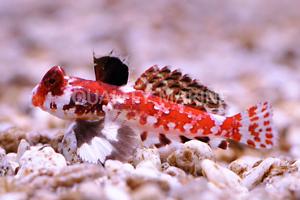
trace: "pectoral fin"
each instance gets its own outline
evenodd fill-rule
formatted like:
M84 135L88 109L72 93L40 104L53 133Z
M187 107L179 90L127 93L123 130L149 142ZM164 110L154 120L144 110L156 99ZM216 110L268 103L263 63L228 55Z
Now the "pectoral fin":
M113 122L101 120L102 121L78 121L74 124L73 129L75 133L77 140L77 154L83 161L91 163L104 163L108 159L116 159L122 161L126 161L130 159L133 154L135 150L140 144L140 136L134 132L134 130L127 126L117 124Z

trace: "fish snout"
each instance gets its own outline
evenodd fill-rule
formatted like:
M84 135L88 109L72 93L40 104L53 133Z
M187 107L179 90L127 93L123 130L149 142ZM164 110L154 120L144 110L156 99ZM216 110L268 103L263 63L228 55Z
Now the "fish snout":
M36 107L42 107L43 103L43 99L45 99L39 94L38 90L39 86L38 84L32 91L32 97L31 102L32 100L32 105Z

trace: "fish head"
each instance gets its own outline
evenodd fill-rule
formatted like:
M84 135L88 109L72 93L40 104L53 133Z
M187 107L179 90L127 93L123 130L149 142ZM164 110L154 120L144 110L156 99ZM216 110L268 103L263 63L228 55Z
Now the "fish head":
M36 107L38 107L43 108L46 98L49 94L54 97L63 95L64 89L64 88L66 84L65 75L66 77L65 71L59 66L54 66L46 73L38 85L33 89L32 96L32 104Z
M98 82L86 80L74 77L67 76L63 68L58 66L54 66L46 73L38 85L33 89L32 96L32 102L33 106L38 107L47 112L61 119L70 120L75 120L79 119L88 120L97 120L104 117L104 113L102 109L102 106L104 102L102 92L97 92L103 90L101 86Z
M32 92L32 102L33 106L38 107L44 110L48 109L46 105L45 104L47 100L49 97L53 98L61 96L64 94L64 89L67 85L67 81L65 72L62 67L58 66L53 66L44 76L40 82L40 83L36 85Z

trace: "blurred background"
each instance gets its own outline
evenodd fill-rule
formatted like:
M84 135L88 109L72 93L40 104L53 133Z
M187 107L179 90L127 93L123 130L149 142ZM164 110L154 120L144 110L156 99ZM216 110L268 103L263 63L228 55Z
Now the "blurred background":
M300 14L300 1L296 0L242 0L229 0L225 1L209 0L191 1L187 0L169 1L154 0L150 1L88 0L79 2L67 1L2 0L0 4L0 109L0 131L12 126L21 127L25 129L34 130L64 126L63 122L37 109L30 106L30 93L34 85L38 83L46 71L53 65L63 65L68 74L86 78L93 78L92 54L94 50L98 56L107 55L113 50L115 55L125 58L131 69L131 79L133 80L148 67L155 64L162 66L169 65L191 75L223 95L230 107L229 113L234 113L258 102L269 100L273 102L276 124L283 138L287 134L291 141L300 134ZM295 154L300 155L300 146Z

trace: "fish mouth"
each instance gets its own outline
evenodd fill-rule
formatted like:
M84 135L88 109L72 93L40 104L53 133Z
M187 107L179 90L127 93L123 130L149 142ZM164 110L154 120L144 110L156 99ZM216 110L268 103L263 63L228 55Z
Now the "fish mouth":
M32 105L36 107L41 107L42 105L41 101L42 99L37 95L33 95L32 98Z
M42 108L44 102L44 98L40 95L39 95L38 91L39 85L37 85L32 91L32 97L31 102L32 100L32 105L36 107L40 107Z

